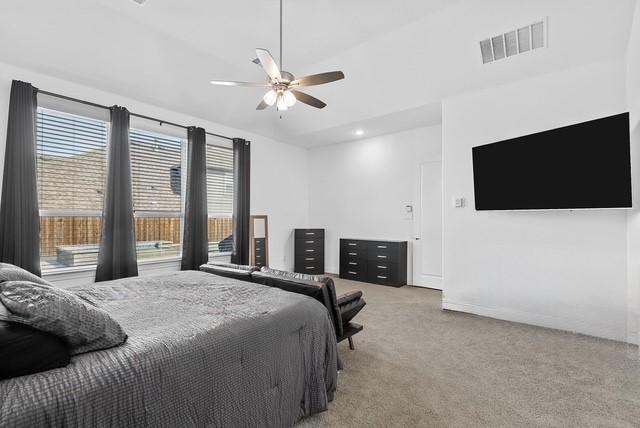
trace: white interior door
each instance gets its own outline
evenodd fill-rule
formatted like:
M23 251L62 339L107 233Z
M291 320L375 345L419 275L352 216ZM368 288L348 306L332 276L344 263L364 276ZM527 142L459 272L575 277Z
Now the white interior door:
M442 175L442 161L433 161L420 165L419 202L414 217L414 227L415 233L413 245L413 284L419 286L442 289Z

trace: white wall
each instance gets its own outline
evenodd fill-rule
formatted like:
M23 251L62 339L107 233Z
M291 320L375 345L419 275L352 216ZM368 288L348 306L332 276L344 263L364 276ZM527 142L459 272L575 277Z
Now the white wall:
M26 81L41 89L106 105L118 104L127 107L130 111L185 125L198 125L212 132L230 136L236 136L251 140L251 210L252 214L267 214L269 218L269 231L270 243L269 247L270 265L276 268L293 269L293 245L291 239L293 227L306 227L308 220L308 154L305 149L282 143L237 129L229 128L213 122L146 104L121 95L79 85L42 74L0 63L0 186L4 160L8 108L11 79ZM83 281L93 276L92 274L79 275ZM150 269L140 269L146 273ZM178 269L179 264L175 264L174 268ZM201 96L212 96L205 93Z
M627 329L628 342L640 343L640 337L638 337L640 330L640 206L640 169L640 126L636 126L631 135L632 188L634 205L633 209L627 212Z
M474 210L471 147L610 115L625 111L625 63L615 61L592 64L448 99L443 102L444 254L443 307L504 319L562 329L618 340L627 340L627 287L626 283L627 231L627 212L623 210L514 212L479 212ZM466 197L469 203L464 209L454 209L449 201L460 196Z
M405 205L414 205L417 201L420 163L441 159L441 126L433 126L372 138L310 149L310 199L309 220L310 227L326 228L326 242L325 269L329 272L337 273L339 269L339 238L389 239L408 240L410 248L413 237L413 220L406 215ZM411 281L411 249L409 255L408 280Z
M627 107L630 113L632 166L633 170L633 197L636 205L628 214L628 313L628 331L629 341L638 341L640 319L640 209L638 201L640 201L640 175L639 171L640 165L640 80L637 76L640 76L640 4L636 3L628 49L627 62L627 74L626 78L627 88Z
M636 1L635 13L634 13L627 54L627 73L626 77L627 89L627 100L628 108L631 113L631 125L633 130L640 122L640 33L640 3Z
M309 172L308 153L306 149L301 148L268 140L263 137L254 136L252 141L251 178L251 212L256 215L263 214L268 215L269 239L269 265L274 268L293 271L294 265L294 246L293 229L299 227L307 227L308 223L309 193Z

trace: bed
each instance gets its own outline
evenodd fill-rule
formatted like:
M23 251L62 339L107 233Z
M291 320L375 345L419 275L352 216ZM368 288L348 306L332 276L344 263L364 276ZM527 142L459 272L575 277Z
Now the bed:
M129 335L127 342L119 347L75 356L67 367L31 375L0 381L0 426L33 427L39 426L164 427L289 427L302 417L326 410L335 393L337 380L337 353L335 333L326 309L314 299L274 288L195 271L186 271L162 276L124 279L68 289L109 312L122 326Z

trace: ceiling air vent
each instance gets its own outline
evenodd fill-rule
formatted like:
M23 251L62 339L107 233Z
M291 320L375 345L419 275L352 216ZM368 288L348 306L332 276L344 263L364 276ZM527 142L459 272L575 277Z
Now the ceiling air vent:
M518 54L547 46L547 20L542 20L527 26L523 27L480 41L480 46L482 58L482 62L486 64Z

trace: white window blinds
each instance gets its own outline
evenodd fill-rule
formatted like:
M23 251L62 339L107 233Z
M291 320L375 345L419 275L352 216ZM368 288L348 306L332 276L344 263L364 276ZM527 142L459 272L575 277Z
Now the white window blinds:
M41 211L62 212L76 212L83 215L90 213L100 215L102 211L106 176L106 154L108 123L92 119L44 109L37 109L37 166L39 205Z
M178 138L156 134L139 130L130 130L133 199L135 213L173 213L179 216L182 209L180 178L182 159L182 140Z
M231 218L233 210L233 153L231 148L211 145L207 145L207 193L208 213L209 217L214 217Z

